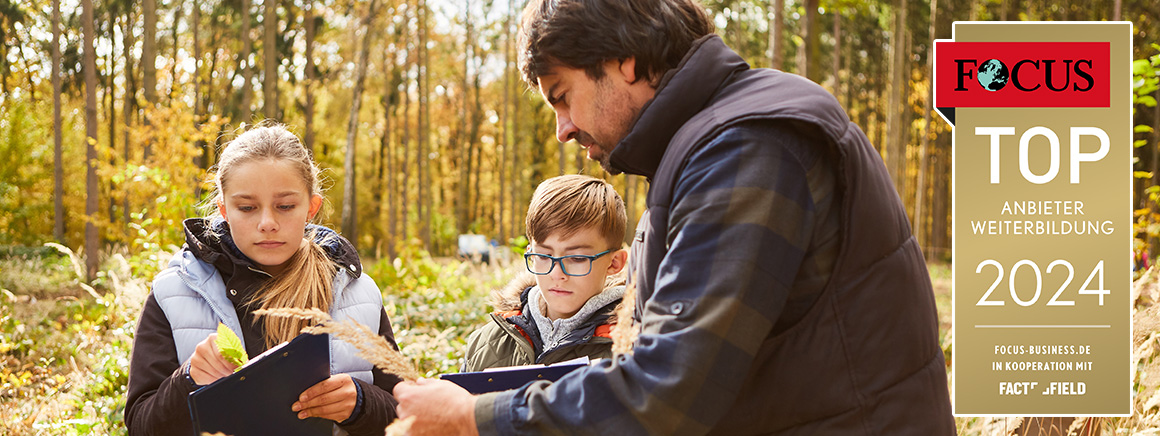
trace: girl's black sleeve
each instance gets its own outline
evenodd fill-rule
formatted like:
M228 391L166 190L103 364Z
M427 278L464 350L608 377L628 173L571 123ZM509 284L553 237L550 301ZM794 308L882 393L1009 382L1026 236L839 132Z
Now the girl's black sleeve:
M373 385L356 379L355 382L360 384L363 395L363 404L360 412L360 416L348 424L341 427L353 436L370 435L381 436L384 430L397 416L396 408L397 402L392 393L395 385L401 381L401 377L373 369ZM392 327L385 310L381 311L379 333L397 350L399 349L394 338Z
M187 397L195 388L186 375L179 360L169 321L151 293L145 302L137 328L130 363L125 419L129 435L193 435L193 430L187 402Z

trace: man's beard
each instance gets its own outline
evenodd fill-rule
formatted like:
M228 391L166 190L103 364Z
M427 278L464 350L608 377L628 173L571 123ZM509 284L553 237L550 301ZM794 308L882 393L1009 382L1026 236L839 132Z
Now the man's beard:
M622 172L611 167L610 159L611 151L616 147L606 147L601 144L594 138L586 132L580 131L576 138L577 143L580 144L587 154L591 154L591 150L595 150L599 155L591 159L597 161L604 170L612 175L616 175ZM590 144L586 146L582 144Z
M612 166L610 161L611 153L603 153L599 160L600 166L607 172L612 175L618 175L623 172L617 169Z
M627 91L613 87L607 76L596 81L598 90L594 102L597 113L605 114L610 122L603 124L604 128L601 132L604 140L611 142L606 144L598 141L593 137L583 132L581 134L587 136L594 148L600 151L600 155L594 158L605 171L612 175L618 175L624 172L611 165L611 154L620 145L620 141L629 134L641 110L643 105L636 105Z

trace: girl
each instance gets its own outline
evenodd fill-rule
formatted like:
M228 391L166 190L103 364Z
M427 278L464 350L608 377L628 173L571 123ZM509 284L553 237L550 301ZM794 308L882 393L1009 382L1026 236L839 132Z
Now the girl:
M217 323L230 327L242 340L249 356L256 356L272 346L295 337L306 322L294 319L254 316L252 311L263 308L317 308L330 313L335 320L353 319L376 330L397 348L377 285L362 272L357 252L348 241L327 228L308 224L323 205L317 167L297 137L280 125L256 127L232 140L221 154L214 181L216 190L208 216L184 221L186 244L155 279L152 292L143 308L132 353L125 418L130 435L192 435L193 429L186 400L191 391L232 373L235 367L222 358L215 344ZM353 346L331 337L331 368L334 375L304 391L292 408L300 418L319 417L335 421L338 429L355 435L379 434L395 416L396 401L391 393L399 378L373 369L372 365L355 355Z

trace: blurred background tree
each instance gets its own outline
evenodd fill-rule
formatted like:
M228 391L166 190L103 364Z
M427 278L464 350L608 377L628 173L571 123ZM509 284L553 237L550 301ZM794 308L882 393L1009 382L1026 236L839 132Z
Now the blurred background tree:
M608 176L577 147L556 142L553 112L522 81L516 69L515 36L521 0L371 0L290 2L281 0L92 0L91 19L76 3L64 2L58 20L51 12L59 0L0 1L0 245L35 245L54 240L92 258L132 244L140 231L159 234L164 244L181 244L180 219L194 215L207 190L204 179L222 145L247 125L268 117L285 123L303 138L325 170L329 189L323 223L343 230L367 256L392 258L406 247L417 246L436 255L452 255L457 233L480 233L503 244L522 233L523 213L538 180L562 173L585 173L610 180L627 200L632 225L644 208L645 180L635 176ZM832 91L879 149L912 218L916 235L931 261L950 260L950 126L930 114L930 52L932 39L948 37L955 20L1128 20L1134 23L1134 58L1143 60L1157 53L1153 43L1160 32L1160 9L1150 0L1055 2L1044 0L706 0L721 36L755 67L775 67L808 77ZM1157 135L1160 113L1149 101L1158 91L1145 87L1136 110L1136 202L1140 259L1157 257L1160 208L1152 195L1160 181ZM94 188L81 176L91 162L97 176ZM82 29L93 25L91 39ZM59 41L52 31L59 21Z

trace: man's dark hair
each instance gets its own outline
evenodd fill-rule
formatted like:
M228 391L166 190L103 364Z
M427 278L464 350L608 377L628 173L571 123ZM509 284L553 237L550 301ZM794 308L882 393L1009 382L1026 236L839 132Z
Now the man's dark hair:
M524 78L531 87L538 87L538 79L556 65L583 69L590 78L597 80L604 76L602 65L607 61L634 58L636 79L659 79L666 71L677 66L696 40L715 31L715 27L705 10L694 0L531 0L523 11L519 39L519 60Z

